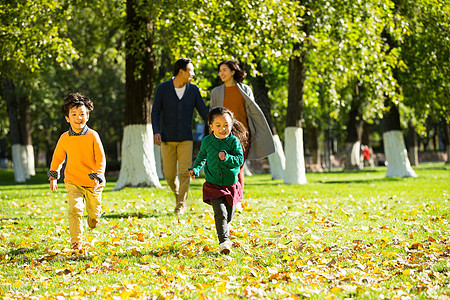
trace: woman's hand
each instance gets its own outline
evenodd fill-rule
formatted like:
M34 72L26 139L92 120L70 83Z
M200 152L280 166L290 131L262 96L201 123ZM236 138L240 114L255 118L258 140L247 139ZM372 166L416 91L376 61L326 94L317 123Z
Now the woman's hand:
M195 173L193 170L189 170L189 176L193 179L195 179L196 178Z

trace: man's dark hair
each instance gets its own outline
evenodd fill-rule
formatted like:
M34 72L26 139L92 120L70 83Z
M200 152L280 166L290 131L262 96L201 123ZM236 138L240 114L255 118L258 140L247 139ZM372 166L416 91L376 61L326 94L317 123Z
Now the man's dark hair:
M69 111L74 107L78 108L79 107L84 105L87 109L88 113L92 111L94 107L93 103L89 98L82 95L78 93L71 93L64 99L63 104L61 107L61 111L64 115L68 117L69 115Z
M179 72L180 69L183 69L185 72L189 63L192 63L192 60L188 58L179 58L174 65L173 76L177 76Z

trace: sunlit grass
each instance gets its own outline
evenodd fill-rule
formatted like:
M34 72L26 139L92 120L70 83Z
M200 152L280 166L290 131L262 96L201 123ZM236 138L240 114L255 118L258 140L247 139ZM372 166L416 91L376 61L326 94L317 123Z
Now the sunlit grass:
M417 178L385 178L385 168L354 173L308 173L306 185L286 185L280 180L271 180L268 174L247 177L242 213L238 213L232 223L235 238L233 252L230 256L218 255L212 208L201 201L202 178L192 181L187 213L179 218L173 214L174 200L164 180L162 189L148 188L129 188L113 192L114 178L109 178L103 196L104 214L97 230L85 230L84 237L86 243L84 252L70 252L67 216L67 200L63 183L59 183L59 191L54 194L50 191L45 171L41 171L26 184L14 184L12 171L0 170L0 297L87 297L91 298L124 297L172 299L225 298L318 298L392 298L404 296L431 298L441 295L450 296L450 245L449 206L450 182L448 165L433 163L416 168Z

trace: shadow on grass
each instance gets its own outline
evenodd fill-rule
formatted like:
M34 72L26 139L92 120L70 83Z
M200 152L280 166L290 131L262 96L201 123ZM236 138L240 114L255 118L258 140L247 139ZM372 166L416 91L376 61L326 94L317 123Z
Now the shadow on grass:
M175 214L173 213L159 213L161 214L155 213L142 213L139 212L135 213L106 213L101 216L101 218L110 219L120 219L135 218L139 219L152 218L159 218L167 216L171 216Z
M343 184L347 183L348 184L355 183L360 184L358 183L365 184L380 182L395 182L402 181L405 179L401 177L396 177L394 178L389 178L369 179L358 179L338 180L326 180L328 181L323 180L317 181L318 183L329 184Z
M37 249L33 248L18 248L20 249L15 249L10 251L6 253L9 256L16 256L26 254L33 253L37 251Z

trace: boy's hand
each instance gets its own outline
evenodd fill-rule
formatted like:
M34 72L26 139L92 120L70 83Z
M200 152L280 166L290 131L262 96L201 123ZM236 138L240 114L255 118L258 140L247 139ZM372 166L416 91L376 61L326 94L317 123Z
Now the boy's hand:
M98 178L94 178L94 182L93 191L95 192L99 185L99 179Z
M57 190L57 179L56 179L52 177L48 180L50 180L50 188L53 193L55 193Z
M195 177L195 172L193 170L189 170L189 176L193 179L195 179L196 175Z
M224 151L220 151L218 155L218 156L221 161L225 160L226 153Z

